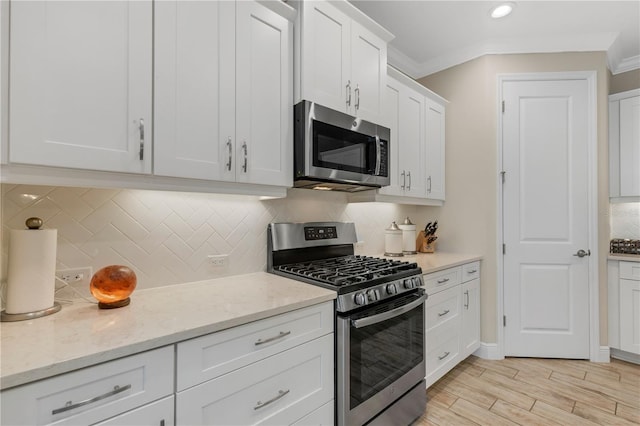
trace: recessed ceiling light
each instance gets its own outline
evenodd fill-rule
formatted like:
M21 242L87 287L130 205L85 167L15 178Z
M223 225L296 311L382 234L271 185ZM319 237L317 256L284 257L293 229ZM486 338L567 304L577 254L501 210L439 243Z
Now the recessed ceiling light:
M515 4L511 2L506 2L508 3L502 3L493 8L490 13L491 17L496 19L504 17L510 14L515 6Z

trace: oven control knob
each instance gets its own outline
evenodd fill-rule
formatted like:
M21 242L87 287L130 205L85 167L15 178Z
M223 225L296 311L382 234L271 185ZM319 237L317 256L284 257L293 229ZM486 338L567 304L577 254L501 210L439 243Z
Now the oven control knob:
M371 289L367 291L367 298L369 302L374 302L378 300L379 300L379 294L375 289Z
M422 282L420 277L413 277L412 279L414 288L420 287L422 284Z
M356 293L354 296L354 301L356 305L362 305L366 304L366 299L364 293L360 292L361 293Z
M412 289L414 286L412 281L411 278L408 278L404 280L403 284L405 289Z
M386 285L386 292L388 295L392 295L397 293L397 289L395 284L393 283Z

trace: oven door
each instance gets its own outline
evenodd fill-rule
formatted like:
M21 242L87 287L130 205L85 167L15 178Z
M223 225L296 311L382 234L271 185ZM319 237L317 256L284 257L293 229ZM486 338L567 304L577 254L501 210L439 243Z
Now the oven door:
M337 415L338 425L362 425L381 412L424 379L425 375L424 352L425 348L424 319L424 302L427 297L425 290L420 288L415 292L401 296L394 300L373 306L363 311L345 316L337 316Z

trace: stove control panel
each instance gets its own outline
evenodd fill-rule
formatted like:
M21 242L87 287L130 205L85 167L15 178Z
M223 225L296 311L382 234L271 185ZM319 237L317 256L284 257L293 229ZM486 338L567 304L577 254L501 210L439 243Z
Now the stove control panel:
M378 302L415 289L421 287L423 283L421 274L420 275L404 278L349 293L338 295L337 308L339 312L347 312L356 308Z
M337 228L334 226L315 226L311 227L304 227L305 239L307 241L317 240L334 239L338 237L337 232Z

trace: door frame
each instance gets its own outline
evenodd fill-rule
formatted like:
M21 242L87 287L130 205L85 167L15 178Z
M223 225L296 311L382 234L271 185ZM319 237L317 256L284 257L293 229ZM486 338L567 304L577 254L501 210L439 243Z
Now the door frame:
M588 127L587 131L588 167L588 223L589 235L588 244L592 254L588 257L589 297L589 359L593 362L609 362L609 348L601 348L600 341L599 307L598 238L598 188L597 123L597 71L577 71L570 72L509 73L497 75L497 144L498 166L496 184L498 206L497 207L497 244L496 248L497 268L496 336L497 342L496 355L499 360L505 357L505 341L503 321L504 311L504 260L502 250L504 241L503 214L504 200L502 176L503 164L503 116L502 111L503 83L513 81L517 82L530 81L567 80L586 80L588 87L587 113Z

